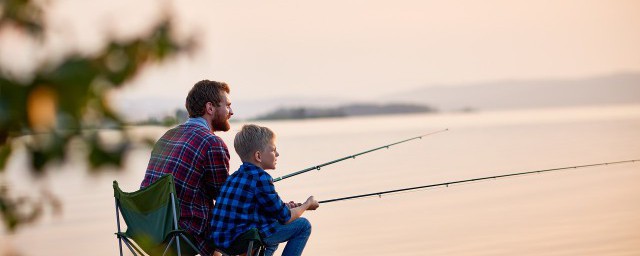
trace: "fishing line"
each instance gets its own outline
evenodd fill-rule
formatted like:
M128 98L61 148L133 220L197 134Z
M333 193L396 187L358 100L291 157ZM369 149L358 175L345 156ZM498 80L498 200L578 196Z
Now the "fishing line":
M295 176L304 173L314 170L320 170L322 167L350 159L354 159L358 156L373 152L382 149L387 149L392 146L410 141L431 135L443 132L448 131L449 128L437 131L414 137L382 146L352 155L344 157L331 161L318 165L307 168L302 170L278 177L273 179L273 182L277 182L281 180Z
M453 185L465 183L477 182L479 181L497 179L511 177L526 175L565 170L572 169L577 169L597 166L618 164L640 162L640 159L633 159L635 160L630 160L611 162L593 164L583 165L564 167L549 169L530 171L507 174L462 180L420 186L384 191L338 198L319 201L319 203L327 203L348 200L377 196L380 197L386 194L394 194L406 192L413 192L425 189L439 187L447 187Z

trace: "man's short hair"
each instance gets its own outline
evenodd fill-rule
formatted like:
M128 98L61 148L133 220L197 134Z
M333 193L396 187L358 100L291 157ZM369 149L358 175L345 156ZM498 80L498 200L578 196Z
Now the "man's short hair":
M220 82L207 80L203 80L196 83L189 92L187 96L185 105L190 117L200 117L204 115L205 111L205 107L207 102L212 102L217 108L222 100L222 96L223 92L230 93L230 89L228 85L224 82Z
M236 134L234 141L234 147L237 153L243 162L246 162L252 160L253 154L257 151L261 151L276 137L274 132L269 128L251 124L248 124L243 126L241 130Z

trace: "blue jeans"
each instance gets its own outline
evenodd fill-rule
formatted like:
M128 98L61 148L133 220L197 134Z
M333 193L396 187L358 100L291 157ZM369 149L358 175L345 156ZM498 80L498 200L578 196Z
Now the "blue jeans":
M311 223L306 219L301 217L286 225L277 224L275 233L270 236L262 239L266 246L265 256L272 256L277 248L279 243L287 242L283 252L282 256L297 256L301 255L311 233Z

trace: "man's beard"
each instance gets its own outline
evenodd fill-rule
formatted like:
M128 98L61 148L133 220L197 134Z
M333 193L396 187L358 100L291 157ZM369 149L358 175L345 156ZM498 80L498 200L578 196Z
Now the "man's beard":
M221 131L225 132L229 130L230 130L230 124L229 124L227 116L216 115L212 121L211 124L214 132L215 131Z

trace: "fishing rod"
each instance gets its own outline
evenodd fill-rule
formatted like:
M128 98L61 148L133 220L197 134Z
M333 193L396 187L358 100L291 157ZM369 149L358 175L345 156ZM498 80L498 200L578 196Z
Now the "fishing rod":
M281 180L314 170L319 170L323 167L329 165L349 159L355 159L355 157L369 153L375 151L386 148L387 149L392 146L413 140L417 139L421 139L424 137L449 130L447 129L449 128L437 131L414 137L382 146L362 152L352 155L344 157L331 161L318 165L307 168L302 170L278 177L273 179L273 182L277 182Z
M575 169L598 166L628 163L640 162L640 159L631 160L612 162L582 165L541 170L523 172L515 173L493 176L470 179L434 184L420 186L414 187L391 190L366 194L344 197L326 200L319 201L320 204L340 201L347 200L356 199L375 196L381 196L385 194L397 193L429 188L446 186L447 187L450 185L457 184L466 183L485 180L502 178L518 176L532 174L556 171L571 169Z

